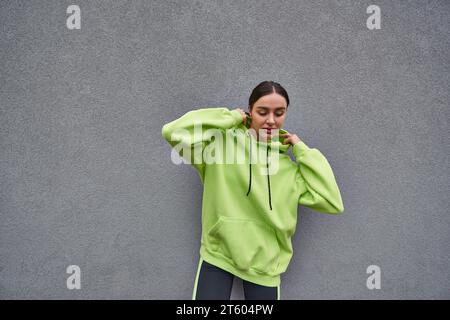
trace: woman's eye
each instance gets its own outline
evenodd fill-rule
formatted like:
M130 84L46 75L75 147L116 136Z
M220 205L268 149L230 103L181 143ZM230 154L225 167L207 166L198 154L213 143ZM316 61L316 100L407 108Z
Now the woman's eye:
M264 116L268 114L263 112L258 112L259 115ZM285 113L282 112L280 113L275 113L276 116L281 116Z

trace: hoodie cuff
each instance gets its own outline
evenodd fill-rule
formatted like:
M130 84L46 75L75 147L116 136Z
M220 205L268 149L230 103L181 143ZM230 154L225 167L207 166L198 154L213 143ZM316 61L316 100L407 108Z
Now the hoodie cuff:
M236 110L232 109L234 110L230 111L232 116L233 117L235 121L235 125L237 125L241 123L242 121L243 123L243 118L240 112Z
M306 151L310 150L310 148L302 141L301 141L293 145L293 153L296 159L297 160L298 160L303 156Z

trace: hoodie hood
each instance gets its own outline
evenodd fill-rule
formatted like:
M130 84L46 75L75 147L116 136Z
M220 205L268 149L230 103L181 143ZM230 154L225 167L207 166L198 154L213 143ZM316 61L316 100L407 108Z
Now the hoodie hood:
M248 130L249 130L249 126L246 126L242 124L240 125L246 130L248 135L255 140L255 142L262 146L266 146L269 144L272 150L273 149L277 148L278 149L280 153L287 153L289 149L292 146L288 143L289 144L283 144L285 138L283 137L276 136L272 138L270 142L258 141L252 136L250 134ZM278 133L281 134L290 133L285 129L280 128Z

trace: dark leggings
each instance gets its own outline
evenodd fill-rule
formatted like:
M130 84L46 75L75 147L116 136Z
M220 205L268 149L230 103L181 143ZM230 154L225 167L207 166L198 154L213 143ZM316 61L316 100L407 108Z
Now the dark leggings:
M200 260L192 297L192 300L230 300L234 276L234 275L205 261L201 257ZM271 287L259 285L242 279L245 298L245 300L280 300L279 291L280 287Z

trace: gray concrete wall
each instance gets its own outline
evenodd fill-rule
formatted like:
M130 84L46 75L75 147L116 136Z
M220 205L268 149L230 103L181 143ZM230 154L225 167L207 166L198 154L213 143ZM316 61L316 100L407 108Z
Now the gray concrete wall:
M162 125L197 107L246 107L251 90L262 80L274 80L284 85L292 99L285 127L326 156L334 171L344 201L345 213L337 217L299 207L299 223L294 239L294 255L286 273L282 275L281 299L450 299L449 218L449 27L450 1L231 1L4 1L0 2L0 299L191 299L198 258L202 188L197 172L187 165L178 166L170 162L170 148L160 135ZM66 8L73 3L81 7L81 30L68 30ZM366 8L373 3L381 7L381 30L368 30ZM368 290L366 268L372 264L381 268L381 289ZM77 264L81 271L81 289L68 290L66 267ZM232 299L243 298L241 282L236 280Z

